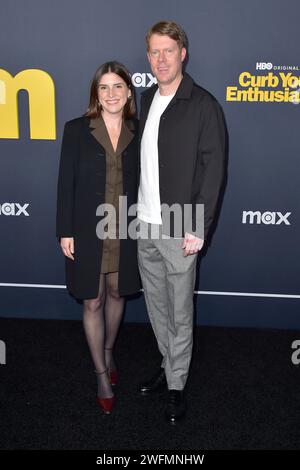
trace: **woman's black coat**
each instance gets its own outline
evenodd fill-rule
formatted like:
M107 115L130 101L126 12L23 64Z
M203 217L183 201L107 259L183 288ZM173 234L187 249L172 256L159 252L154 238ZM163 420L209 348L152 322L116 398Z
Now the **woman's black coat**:
M96 129L92 128L93 121L86 117L81 117L66 123L63 138L59 172L57 206L57 224L56 233L57 237L74 237L74 261L66 257L66 286L73 296L79 299L97 298L98 293L102 251L102 241L96 236L96 225L102 218L96 215L96 208L105 202L106 163L105 150L97 139ZM133 138L121 155L123 176L123 194L127 196L128 207L137 202L138 172L138 124L136 120L126 121L126 123L133 134ZM135 240L128 238L120 240L119 283L119 295L126 295L132 294L138 291L140 287L140 281L137 262L137 249ZM129 224L135 217L128 217Z

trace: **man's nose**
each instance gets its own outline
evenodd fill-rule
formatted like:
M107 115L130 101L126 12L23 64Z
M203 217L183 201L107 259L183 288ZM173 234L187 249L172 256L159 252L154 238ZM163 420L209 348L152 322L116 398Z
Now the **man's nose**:
M163 51L162 50L159 54L158 60L160 61L158 62L164 62L165 60L165 52Z

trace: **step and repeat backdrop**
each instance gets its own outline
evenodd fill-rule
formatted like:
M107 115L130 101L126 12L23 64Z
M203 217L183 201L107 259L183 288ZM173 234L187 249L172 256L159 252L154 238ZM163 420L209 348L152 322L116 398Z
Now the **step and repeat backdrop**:
M56 189L62 132L65 121L84 114L88 103L90 82L96 68L106 60L116 59L124 63L131 71L138 101L141 92L154 83L145 50L145 33L152 24L163 19L173 19L183 26L189 38L189 57L186 69L196 82L207 89L217 98L224 110L228 132L228 171L220 214L210 245L202 257L195 292L197 323L207 325L300 328L300 252L299 248L300 200L299 196L300 152L300 62L298 39L300 5L298 0L288 0L284 5L278 0L254 0L250 3L237 0L189 0L181 2L175 0L129 1L75 0L1 0L0 8L0 317L58 318L67 319L80 318L82 306L68 295L64 285L64 261L55 234ZM127 302L125 321L148 321L142 293Z

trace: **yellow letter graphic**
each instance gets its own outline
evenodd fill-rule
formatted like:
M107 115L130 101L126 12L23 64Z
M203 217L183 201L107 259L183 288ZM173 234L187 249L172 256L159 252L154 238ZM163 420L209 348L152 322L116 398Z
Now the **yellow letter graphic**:
M51 77L47 72L36 69L28 69L20 72L14 77L5 70L0 69L0 138L15 139L19 139L19 124L17 94L19 90L24 89L28 92L29 98L30 139L52 140L56 139L55 99L55 92L54 83Z

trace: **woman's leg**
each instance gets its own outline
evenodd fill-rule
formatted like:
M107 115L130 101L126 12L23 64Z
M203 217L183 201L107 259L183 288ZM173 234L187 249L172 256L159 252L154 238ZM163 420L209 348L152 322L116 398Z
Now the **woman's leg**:
M104 351L105 339L105 326L104 315L105 293L105 274L100 274L99 290L97 298L93 299L84 300L83 323L85 332L91 355L94 363L95 369L98 373L95 375L97 376L98 388L97 395L102 398L108 398L113 396L113 394L107 373L103 373L107 368Z
M124 308L124 297L119 297L118 284L118 272L106 274L106 293L105 314L106 330L105 353L105 358L107 367L111 370L116 370L116 366L114 362L113 355L113 348L117 335L122 317L123 312Z

